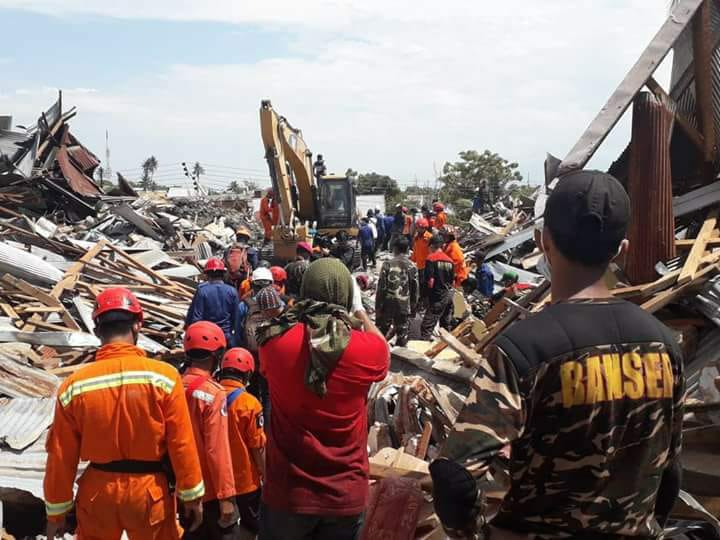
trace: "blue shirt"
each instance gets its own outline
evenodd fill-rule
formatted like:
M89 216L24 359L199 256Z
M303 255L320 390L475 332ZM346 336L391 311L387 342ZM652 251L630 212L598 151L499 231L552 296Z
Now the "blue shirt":
M384 230L386 235L389 236L392 232L395 219L394 216L385 216L383 217L384 225Z
M494 276L489 266L483 263L476 272L477 288L482 295L489 298L493 295L494 285Z
M213 281L200 284L194 296L185 321L187 326L198 321L209 321L218 325L223 331L229 342L227 347L230 347L233 330L236 325L236 319L238 312L239 299L238 292L231 286L219 281Z
M372 249L374 245L373 237L371 228L367 224L363 224L360 229L358 235L361 247L367 249Z

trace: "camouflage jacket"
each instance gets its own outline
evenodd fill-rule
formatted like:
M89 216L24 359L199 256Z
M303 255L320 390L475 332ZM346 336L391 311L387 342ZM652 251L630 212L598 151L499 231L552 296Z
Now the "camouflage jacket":
M514 324L496 340L496 348L482 362L465 405L443 449L443 455L469 466L484 468L506 475L510 485L492 525L541 539L592 538L600 535L657 538L662 532L653 512L663 472L677 458L681 447L684 383L681 353L668 329L638 306L619 300L601 301L573 301L554 304L529 319ZM510 459L501 458L501 450L510 448Z
M405 255L399 255L384 263L381 269L376 296L376 313L381 316L408 315L415 310L419 299L419 282L417 266Z

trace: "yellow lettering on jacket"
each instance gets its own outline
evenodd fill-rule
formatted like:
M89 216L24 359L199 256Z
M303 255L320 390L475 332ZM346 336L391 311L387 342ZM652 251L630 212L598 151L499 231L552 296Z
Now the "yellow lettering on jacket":
M605 401L605 391L602 370L601 372L600 356L592 356L586 359L587 377L587 382L586 403L589 404Z
M623 373L627 379L624 383L624 389L626 396L632 399L640 399L644 394L644 383L642 369L643 364L641 355L634 353L625 353L622 357L622 365Z
M624 398L622 372L620 354L607 354L602 356L604 374L607 387L607 399L611 401L615 400Z
M583 377L583 367L581 363L576 361L562 363L560 371L562 386L563 405L566 408L576 405L583 404L585 399L585 389L582 381Z
M663 398L673 398L674 377L669 355L666 353L661 354L661 362L663 389Z
M616 353L597 356L590 356L581 360L572 360L562 363L560 367L561 389L563 406L567 408L578 405L585 405L623 399L652 399L673 398L674 378L672 364L669 354L656 352L640 354L635 352L629 352L621 355Z

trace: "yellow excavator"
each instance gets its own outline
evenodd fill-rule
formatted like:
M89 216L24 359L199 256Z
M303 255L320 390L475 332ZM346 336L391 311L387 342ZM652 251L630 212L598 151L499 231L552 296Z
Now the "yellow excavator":
M294 259L297 242L308 240L308 226L314 226L317 235L330 236L344 230L350 237L356 237L358 232L355 188L352 179L346 176L328 175L322 155L313 163L312 154L303 138L301 130L295 128L282 116L274 110L269 100L262 100L260 111L261 133L273 188L279 211L279 223L273 229L273 252L276 259L288 261Z

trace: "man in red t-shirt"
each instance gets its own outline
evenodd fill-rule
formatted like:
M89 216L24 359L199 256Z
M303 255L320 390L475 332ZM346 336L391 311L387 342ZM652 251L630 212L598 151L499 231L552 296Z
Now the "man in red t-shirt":
M389 365L389 348L384 338L363 310L358 288L348 270L337 259L327 258L312 263L304 275L299 301L269 330L276 336L262 341L259 351L261 368L269 383L272 411L268 433L266 479L263 490L260 530L260 540L303 538L342 540L357 538L368 496L367 413L367 394L372 383L385 379ZM303 321L313 320L312 328Z

